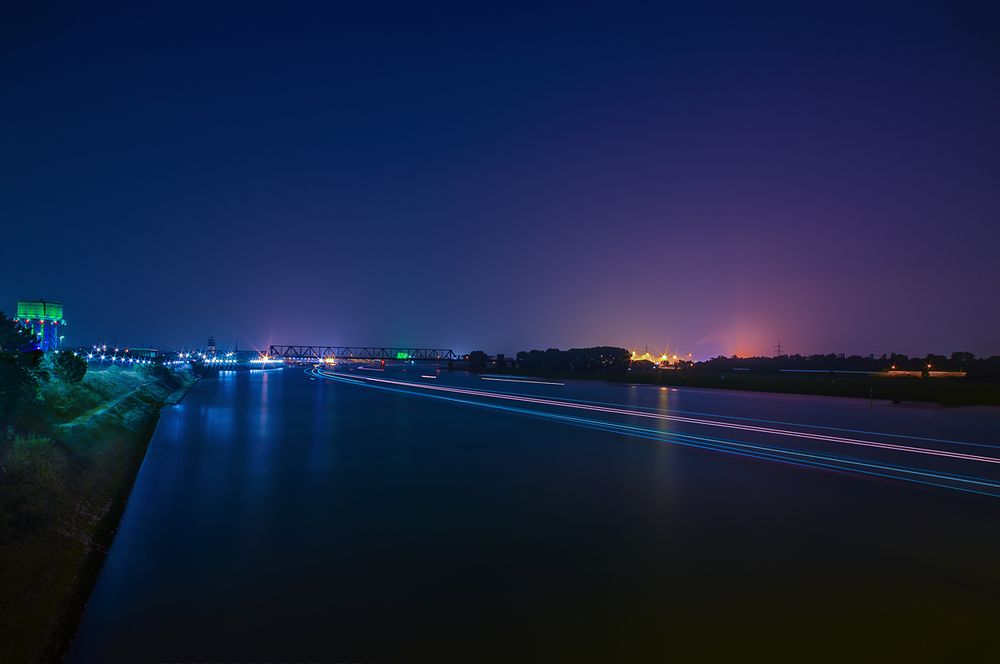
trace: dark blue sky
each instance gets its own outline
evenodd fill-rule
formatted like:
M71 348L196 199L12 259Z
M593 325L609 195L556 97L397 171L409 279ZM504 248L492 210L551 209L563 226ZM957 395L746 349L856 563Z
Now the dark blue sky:
M0 122L0 307L10 312L19 296L64 300L70 341L192 346L214 333L222 344L315 343L428 345L507 352L533 347L615 344L696 354L769 353L779 338L790 352L1000 352L1000 243L1000 59L995 17L973 4L945 3L930 7L824 4L822 11L791 4L736 8L720 3L695 13L688 5L588 8L575 4L477 9L419 4L360 12L325 4L284 8L133 6L110 10L52 5L0 20Z

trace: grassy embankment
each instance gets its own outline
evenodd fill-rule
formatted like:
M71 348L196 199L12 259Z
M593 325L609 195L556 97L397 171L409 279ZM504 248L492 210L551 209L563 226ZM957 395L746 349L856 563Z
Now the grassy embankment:
M88 373L78 385L55 380L43 383L26 423L19 425L16 434L0 442L0 661L13 663L53 660L65 652L112 538L159 415L160 406L178 401L196 380L190 373L171 373L161 367L153 371L118 368Z
M971 381L964 378L887 377L846 374L816 373L815 374L687 371L668 371L658 370L648 373L627 373L619 375L536 372L516 370L497 372L492 372L566 379L596 379L609 381L682 387L714 388L811 395L840 396L900 402L928 402L948 406L990 405L1000 407L1000 383Z

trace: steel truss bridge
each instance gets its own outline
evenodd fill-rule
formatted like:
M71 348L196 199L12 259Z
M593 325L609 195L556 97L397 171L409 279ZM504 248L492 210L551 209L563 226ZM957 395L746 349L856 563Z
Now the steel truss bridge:
M460 359L452 349L441 349L398 347L327 346L287 345L269 345L267 356L272 359L305 360L323 360L329 358L348 360L414 360L435 361Z

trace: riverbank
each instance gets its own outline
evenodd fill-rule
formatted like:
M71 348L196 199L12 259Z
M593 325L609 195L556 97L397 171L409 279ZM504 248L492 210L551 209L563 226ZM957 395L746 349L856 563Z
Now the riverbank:
M655 370L645 373L628 372L623 374L580 373L572 372L529 372L517 369L498 370L494 368L481 372L525 376L535 376L550 379L601 380L612 382L715 389L725 389L823 396L838 396L899 402L913 402L934 403L945 406L972 406L979 405L1000 406L1000 383L970 381L964 378L889 377L839 373L774 373Z
M68 646L113 536L163 405L177 403L197 380L190 372L171 372L160 367L150 370L115 368L88 373L79 385L53 381L42 385L32 413L0 450L0 657L0 661L21 662L59 660Z

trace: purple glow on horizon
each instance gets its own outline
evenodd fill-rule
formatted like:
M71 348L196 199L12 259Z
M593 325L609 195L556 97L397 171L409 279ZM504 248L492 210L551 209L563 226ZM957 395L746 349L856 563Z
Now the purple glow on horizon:
M9 17L11 41L0 58L7 96L0 115L6 127L0 209L10 240L0 245L0 311L22 297L50 297L65 302L69 345L108 342L196 348L212 333L226 346L266 348L269 343L412 345L508 353L535 348L601 345L665 348L702 359L721 354L770 354L779 340L789 353L1000 353L1000 310L994 305L1000 269L994 250L1000 243L1000 54L983 18L972 8L791 7L775 13L736 5L710 11L642 8L516 11L303 9L280 16L256 11L155 15L147 6L104 16L26 14Z

